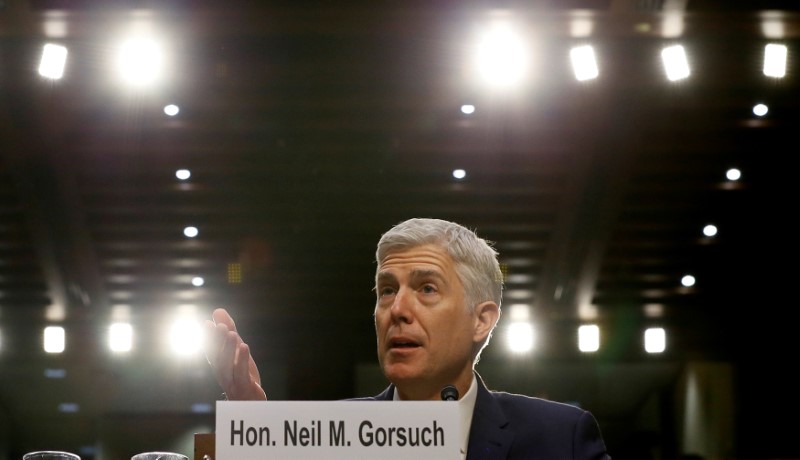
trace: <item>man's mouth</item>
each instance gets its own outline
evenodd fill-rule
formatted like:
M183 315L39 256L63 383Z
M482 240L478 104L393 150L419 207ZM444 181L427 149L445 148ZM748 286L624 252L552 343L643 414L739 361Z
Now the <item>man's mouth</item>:
M420 346L418 343L409 340L403 339L392 339L390 342L390 348L395 349L407 349L416 348Z

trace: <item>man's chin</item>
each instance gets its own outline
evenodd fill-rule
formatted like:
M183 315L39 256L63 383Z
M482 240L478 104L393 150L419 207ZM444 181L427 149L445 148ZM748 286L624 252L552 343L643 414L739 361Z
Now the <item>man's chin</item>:
M420 378L420 372L418 367L405 363L393 363L391 364L384 364L383 371L387 379L396 385L402 383L416 380Z

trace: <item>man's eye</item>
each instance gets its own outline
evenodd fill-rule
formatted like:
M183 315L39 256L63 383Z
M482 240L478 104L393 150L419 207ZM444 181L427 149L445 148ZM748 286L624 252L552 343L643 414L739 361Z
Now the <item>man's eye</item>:
M380 296L386 296L393 295L395 292L394 288L390 287L382 287L378 289L378 291Z
M436 287L433 285L427 284L422 286L421 290L423 293L430 294L436 293L437 291Z

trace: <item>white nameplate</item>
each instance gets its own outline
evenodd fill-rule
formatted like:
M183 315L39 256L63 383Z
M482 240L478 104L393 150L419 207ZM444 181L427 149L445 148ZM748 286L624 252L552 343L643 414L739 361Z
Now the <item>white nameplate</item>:
M318 459L341 460L365 459L386 460L459 460L461 440L458 403L433 401L272 401L263 402L241 401L218 401L216 409L216 460L258 460L271 459L294 460Z

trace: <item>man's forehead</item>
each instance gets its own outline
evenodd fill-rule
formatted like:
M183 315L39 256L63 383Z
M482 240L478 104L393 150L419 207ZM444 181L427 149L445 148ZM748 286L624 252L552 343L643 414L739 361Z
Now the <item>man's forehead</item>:
M454 268L453 260L445 250L438 246L432 245L423 245L401 250L391 251L379 262L378 273L396 270L411 271L430 271L439 272L443 275L453 272Z

